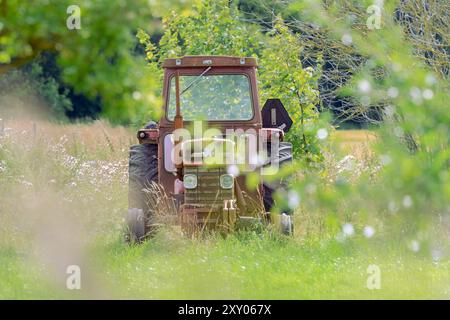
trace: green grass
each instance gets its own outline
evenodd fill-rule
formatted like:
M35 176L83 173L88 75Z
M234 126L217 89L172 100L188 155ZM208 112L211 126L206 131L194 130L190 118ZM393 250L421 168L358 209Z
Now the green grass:
M0 274L0 298L14 299L21 298L125 298L148 299L431 299L450 299L449 277L450 265L448 261L436 263L407 251L403 251L393 246L387 247L376 243L363 245L356 239L342 243L333 240L310 243L303 243L296 240L252 234L242 234L225 238L213 238L193 241L181 238L173 231L162 231L155 239L139 246L128 247L118 238L98 239L88 252L88 263L82 270L82 290L70 291L65 288L65 281L52 280L52 275L41 265L34 263L12 252L2 252ZM367 288L367 267L372 264L379 266L381 273L381 288L373 290Z

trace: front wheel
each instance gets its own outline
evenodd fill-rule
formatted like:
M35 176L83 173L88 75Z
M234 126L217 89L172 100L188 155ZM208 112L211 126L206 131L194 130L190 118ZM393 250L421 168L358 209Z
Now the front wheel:
M290 215L283 213L280 216L280 230L283 235L292 236L294 235L294 223L291 215Z

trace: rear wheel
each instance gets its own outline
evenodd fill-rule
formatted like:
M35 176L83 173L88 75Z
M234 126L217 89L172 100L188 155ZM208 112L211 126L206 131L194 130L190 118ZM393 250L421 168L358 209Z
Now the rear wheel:
M129 211L127 219L128 232L126 237L131 241L141 242L147 234L151 231L149 227L154 215L154 208L150 208L147 202L147 195L144 190L149 187L152 182L157 182L158 178L158 145L154 144L142 144L131 146L130 150L129 167ZM142 224L143 226L143 235L142 232Z
M284 213L283 212L280 216L280 229L281 233L285 235L292 236L294 233L294 225L292 217L292 215L288 215Z
M145 237L146 232L145 231L145 219L144 214L142 209L132 208L128 210L127 220L126 218L127 227L128 231L126 235L126 241L129 243L140 243Z
M276 190L285 190L287 187L287 180L281 179L278 181L272 182L269 184L265 182L263 184L263 199L265 210L266 212L270 212L273 206L275 205L273 197ZM270 144L268 147L269 158L271 159L269 165L274 165L278 164L280 168L287 165L291 165L292 161L292 144L288 142L280 142L279 147L278 154L273 156L270 153ZM281 233L288 235L293 235L294 224L293 226L292 211L288 208L282 207L281 210L283 212L280 217L281 227Z

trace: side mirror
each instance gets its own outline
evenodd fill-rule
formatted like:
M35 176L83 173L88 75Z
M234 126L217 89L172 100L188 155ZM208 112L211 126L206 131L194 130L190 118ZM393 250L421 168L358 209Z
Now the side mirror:
M274 128L283 130L284 133L287 133L292 126L293 122L283 104L280 99L268 99L265 103L261 111L263 128Z

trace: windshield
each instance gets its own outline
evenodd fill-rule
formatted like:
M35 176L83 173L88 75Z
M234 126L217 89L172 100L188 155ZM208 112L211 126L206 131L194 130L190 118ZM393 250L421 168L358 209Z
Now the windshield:
M253 112L250 85L249 78L243 74L205 75L199 78L198 75L184 75L180 76L180 91L183 92L180 97L181 111L184 120L190 121L197 120L211 120L215 121L242 120L250 120L253 116ZM170 81L170 89L168 101L167 119L173 121L176 111L175 84L175 77L173 76ZM184 90L190 85L189 90Z

